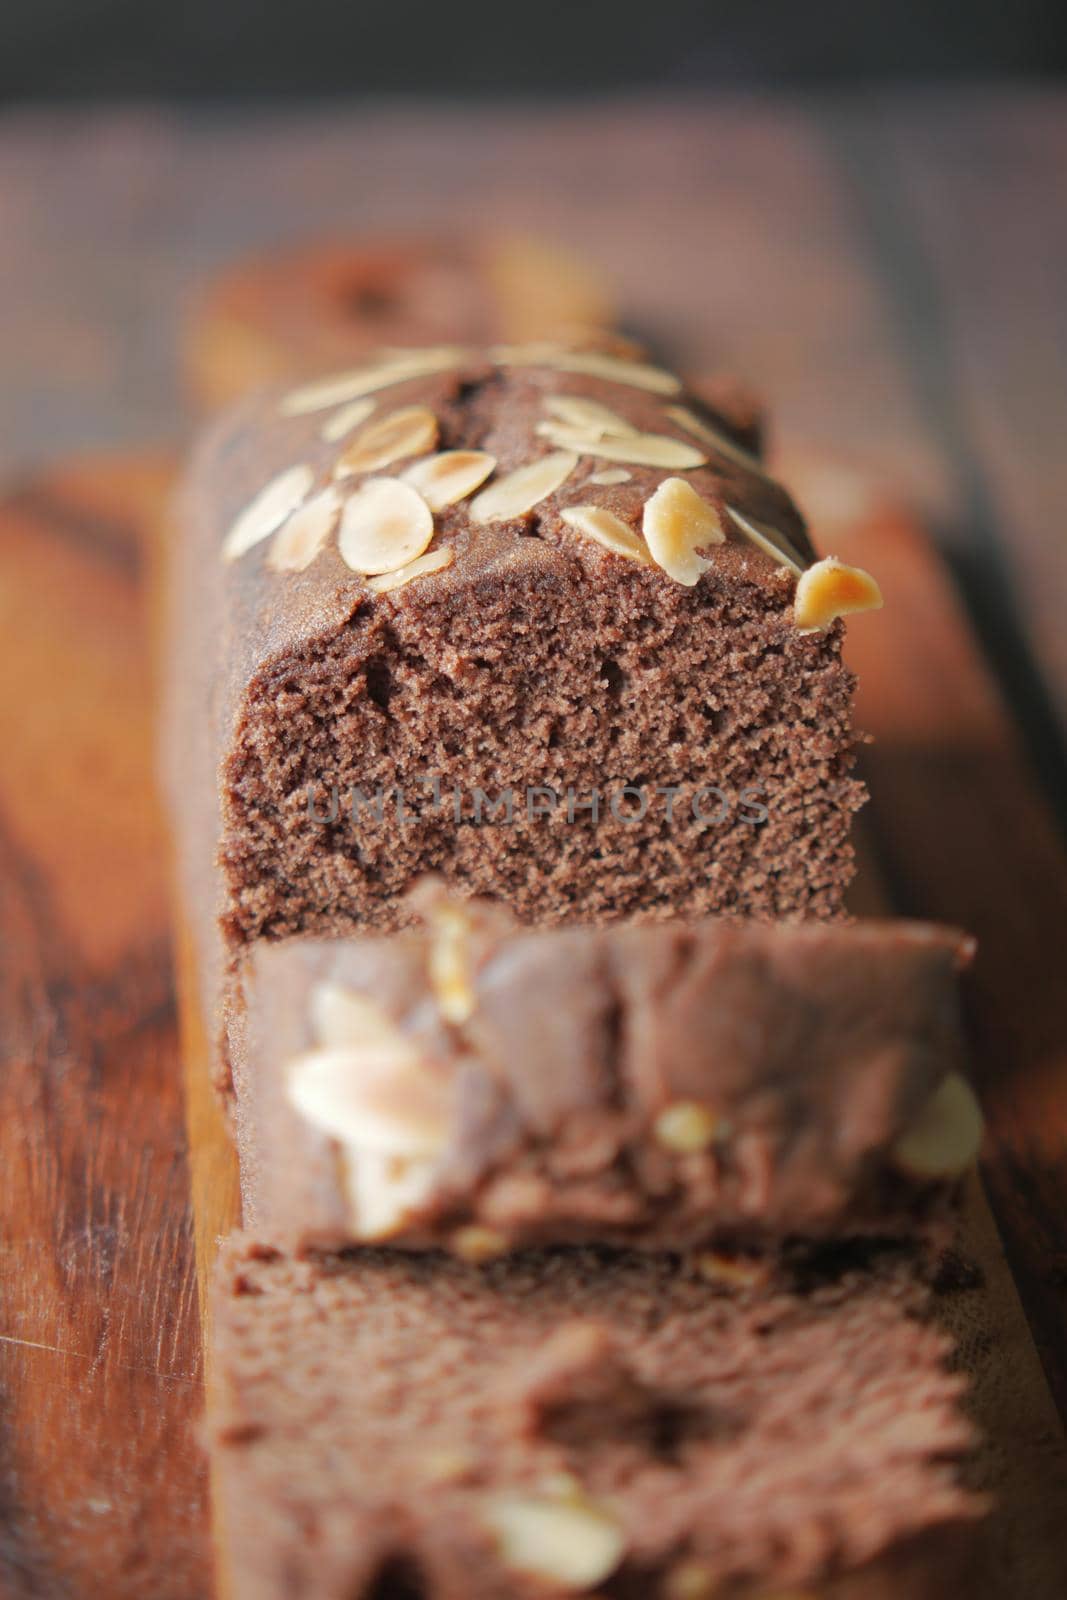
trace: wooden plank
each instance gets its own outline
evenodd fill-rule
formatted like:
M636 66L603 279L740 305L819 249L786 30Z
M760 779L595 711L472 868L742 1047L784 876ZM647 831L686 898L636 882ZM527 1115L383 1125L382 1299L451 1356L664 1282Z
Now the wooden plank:
M205 1281L218 1237L234 1223L234 1160L207 1083L205 1044L194 1010L185 1004L186 1155L168 973L165 847L150 790L145 615L138 598L144 539L152 538L166 475L161 466L120 463L54 472L28 485L0 511L0 546L5 558L0 614L19 669L0 702L0 732L15 760L0 782L4 866L0 934L4 946L2 1167L7 1220L0 1372L6 1427L0 1439L0 1580L14 1597L57 1592L188 1599L208 1588L204 1467L190 1432L202 1402L193 1255ZM999 1491L1006 1510L990 1527L990 1594L1057 1600L1067 1587L1062 1538L1063 1442L995 1231L978 1196L970 1208L971 1250L981 1258L983 1282L952 1297L950 1310L967 1342L966 1363L978 1380L977 1411L995 1436L978 1469ZM854 535L834 533L839 549L879 566L895 609L853 625L854 654L871 641L866 676L887 676L917 601L907 597L904 576L921 577L929 597L944 583L920 536L880 516ZM886 742L912 719L921 738L929 694L915 702L865 690L867 710ZM1014 1111L993 1093L992 1175L1012 1180L996 1154ZM873 641L887 624L896 643L888 654ZM963 701L983 707L988 696L971 682ZM1014 1171L1024 1192L1032 1178L1022 1154ZM955 664L964 677L981 671L973 656ZM868 879L867 906L881 905L877 884ZM189 1216L188 1181L197 1199L197 1227ZM909 769L911 783L928 781L922 763ZM56 683L62 684L61 715L51 713ZM997 963L1012 959L1010 944L991 952ZM1001 980L983 966L981 989ZM872 552L898 550L899 566ZM845 498L851 518L864 497ZM1039 1187L1032 1202L1055 1198Z
M925 270L943 329L943 347L938 351L981 474L981 486L1003 548L1011 552L1010 574L995 570L992 576L1012 582L1058 708L1060 740L1067 734L1067 562L1064 551L1063 508L1067 500L1067 453L1063 449L1067 388L1067 113L1061 95L1035 93L1024 98L984 97L946 106L926 98L889 118L884 126L892 176L906 205L919 270Z
M1067 827L1067 632L1060 622L1067 602L1067 570L1059 528L1067 476L1061 441L1067 413L1067 328L1061 288L1067 273L1067 221L1061 199L1067 156L1067 108L1061 95L1036 93L947 97L922 93L839 107L827 120L832 146L850 191L858 241L882 282L884 314L912 391L915 414L942 463L949 495L934 520L985 653L1008 695L1034 771Z
M6 665L0 688L0 1168L3 1220L0 1329L0 1588L9 1596L94 1595L192 1600L207 1584L203 1465L192 1430L201 1409L201 1363L160 824L152 796L145 628L138 589L140 514L166 482L162 467L135 462L59 472L27 484L0 508L0 617Z
M884 590L885 611L853 622L849 635L849 657L859 675L857 720L875 739L864 761L872 792L871 823L894 900L901 911L958 923L978 936L979 953L970 990L974 1059L990 1127L983 1172L1011 1266L1062 1415L1067 1399L1067 1068L1063 966L1063 922L1067 899L1067 863L1057 830L1025 761L1002 698L987 674L958 601L922 533L904 512L862 492L862 479L842 505L839 472L798 460L785 468L800 483L825 547L876 572Z

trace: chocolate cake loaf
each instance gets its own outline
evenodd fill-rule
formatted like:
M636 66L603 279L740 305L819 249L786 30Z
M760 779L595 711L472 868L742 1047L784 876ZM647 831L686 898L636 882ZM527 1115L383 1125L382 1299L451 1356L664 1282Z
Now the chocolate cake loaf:
M351 372L249 401L215 426L193 460L171 543L166 769L189 912L197 921L208 1015L216 1011L222 975L242 947L259 938L401 926L403 895L420 873L433 869L463 891L505 901L522 919L543 925L737 914L769 918L837 916L853 865L848 826L863 794L852 774L851 679L840 658L841 613L880 603L872 579L813 552L798 512L741 435L664 370L602 351L542 345L392 352Z
M962 1380L947 1371L945 1339L924 1320L930 1299L906 1260L783 1269L780 1281L746 1292L720 1293L669 1257L577 1250L516 1256L478 1270L444 1257L374 1251L295 1262L240 1238L225 1247L217 1284L214 1455L223 1557L233 1600L534 1600L590 1590L622 1600L738 1600L803 1595L805 1600L930 1600L968 1591L960 1572L981 1506L959 1483L956 1465L971 1446L971 1429L956 1406Z
M525 930L494 905L446 898L427 885L417 895L427 926L395 936L260 943L246 972L247 1026L239 1029L232 1053L246 1225L277 1241L330 1248L370 1240L444 1247L478 1260L517 1245L588 1240L646 1247L760 1249L794 1238L937 1234L947 1195L977 1153L982 1118L963 1077L957 974L970 957L970 940L952 930L907 923L769 925L726 919L662 926ZM731 1271L729 1262L708 1258L709 1270Z

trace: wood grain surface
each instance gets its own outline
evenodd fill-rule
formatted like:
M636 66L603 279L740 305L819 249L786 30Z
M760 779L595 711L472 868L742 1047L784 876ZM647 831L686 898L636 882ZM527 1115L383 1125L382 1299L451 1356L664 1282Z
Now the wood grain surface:
M921 529L906 513L874 494L864 495L861 479L841 498L849 475L833 465L796 457L780 465L801 489L821 545L878 573L886 608L874 617L857 619L849 631L848 657L859 678L856 721L873 739L863 762L872 797L865 819L889 896L897 911L958 923L978 937L978 957L967 989L974 1067L990 1126L983 1162L985 1183L1061 1414L1067 1415L1067 991L1063 976L1063 921L1067 898L1067 857L1001 696L986 669L959 602Z
M138 461L74 467L25 482L0 508L0 622L5 656L0 713L0 1234L0 1590L11 1597L189 1600L206 1592L205 1472L194 1434L201 1407L200 1336L174 1006L163 834L152 791L148 636L141 584L143 532L168 479L162 465Z
M862 830L873 852L857 903L960 921L981 936L970 1002L975 1063L990 1123L982 1176L1001 1237L977 1194L967 1222L984 1283L956 1297L953 1312L991 1443L977 1466L1004 1504L990 1531L988 1578L998 1600L1060 1600L1067 1591L1063 1438L1034 1351L1062 1410L1067 1403L1067 1056L1064 979L1067 670L1062 522L1067 329L1061 313L1067 246L1061 191L1067 152L1067 95L917 93L876 99L648 101L540 110L411 106L233 118L223 112L17 113L0 123L0 471L9 482L0 511L0 1103L0 1593L16 1600L143 1596L196 1600L211 1593L206 1474L196 1443L204 1380L196 1280L237 1211L232 1154L197 1071L196 1018L181 1053L174 1018L165 840L152 794L146 563L169 463L131 456L29 470L77 447L183 437L189 423L176 349L204 282L234 255L316 235L494 226L537 231L582 251L605 271L629 324L694 372L733 364L775 399L777 451L826 547L879 573L888 608L850 630L874 797ZM931 556L928 532L941 544L956 584Z
M0 779L0 891L3 1273L0 1309L0 1592L13 1597L163 1596L165 1600L200 1600L211 1593L206 1474L196 1441L204 1394L195 1258L204 1272L237 1213L233 1159L206 1083L204 1045L188 1007L184 1057L177 1044L168 931L166 845L152 793L146 566L169 473L164 461L114 460L61 467L26 481L0 508L0 614L12 667L0 696L0 729L7 758ZM834 464L811 456L793 463L829 545L879 568L888 609L853 623L849 650L864 674L860 712L879 741L872 751L874 845L908 909L969 919L984 912L974 864L995 856L988 906L1007 894L1010 915L1002 938L991 928L972 990L976 1049L991 1126L983 1174L1009 1225L1006 1257L980 1193L969 1208L969 1252L981 1261L982 1279L947 1302L992 1442L976 1467L1004 1507L989 1529L989 1594L1058 1600L1067 1592L1067 1474L1062 1433L1035 1352L1035 1337L1061 1395L1065 1347L1053 1280L1063 1258L1064 1171L1052 1162L1066 1089L1059 990L1049 979L1041 919L1051 913L1064 865L1014 749L1011 731L928 545L907 518L884 510ZM945 828L938 759L950 770L969 751L964 789L970 823ZM1003 826L1018 797L1030 797L1022 829ZM873 872L865 886L867 909L885 904ZM1029 886L1022 910L1007 891L1014 882ZM182 1060L191 1091L182 1107Z

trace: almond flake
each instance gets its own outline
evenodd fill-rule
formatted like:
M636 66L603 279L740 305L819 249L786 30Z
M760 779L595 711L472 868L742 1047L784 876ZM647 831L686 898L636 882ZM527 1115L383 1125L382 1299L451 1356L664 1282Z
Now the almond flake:
M759 1258L728 1254L724 1252L709 1251L699 1253L695 1258L694 1265L698 1274L707 1281L734 1289L747 1289L759 1287L767 1282L770 1276L770 1270L766 1262Z
M397 1026L379 1004L364 995L333 982L319 981L311 993L310 1020L314 1037L319 1045L327 1048L362 1047L369 1045L394 1045L398 1032Z
M594 540L615 554L646 564L650 562L649 552L643 541L617 516L605 508L593 505L569 507L561 513L561 520L585 536Z
M341 478L382 468L399 459L422 453L433 448L437 440L438 426L434 412L423 406L409 406L390 413L363 430L341 455L334 468L334 478Z
M677 394L682 388L680 380L673 374L655 366L595 351L576 351L554 344L528 344L524 345L500 345L489 350L490 358L500 366L548 366L556 370L584 374L662 394Z
M563 394L549 394L544 399L544 407L550 416L560 421L574 425L598 437L631 435L638 431L632 424L612 410L596 401L582 396Z
M431 509L414 488L395 477L369 479L344 505L338 542L339 553L351 570L367 575L394 572L407 565L424 552L433 538L434 524Z
M656 1117L653 1131L657 1142L664 1148L679 1154L695 1154L707 1149L719 1136L723 1120L713 1108L696 1101L678 1101L667 1106Z
M497 1541L502 1561L513 1570L570 1590L587 1590L599 1584L615 1570L625 1553L625 1539L618 1521L604 1508L580 1495L570 1497L514 1493L497 1495L486 1507L486 1519Z
M281 525L305 500L313 484L313 472L309 465L302 464L285 469L263 487L233 523L222 545L221 556L224 561L234 561L277 530Z
M664 1600L714 1600L715 1592L720 1586L718 1578L712 1569L702 1563L694 1561L683 1561L666 1573L664 1584ZM777 1596L768 1596L766 1600L789 1600L789 1596L780 1590ZM805 1600L799 1592L795 1592L791 1600Z
M320 436L325 442L336 443L365 421L375 409L376 402L368 398L360 398L347 403L332 413L320 429Z
M974 1163L982 1141L984 1126L981 1110L971 1087L959 1073L949 1073L924 1107L910 1129L898 1139L893 1151L894 1162L916 1179L934 1181L959 1177Z
M656 563L674 579L687 586L694 586L712 563L696 553L699 548L724 542L725 537L720 516L714 507L705 502L686 481L670 477L663 482L645 504L642 525L649 551Z
M368 579L368 587L376 593L384 593L403 587L415 579L445 569L453 563L454 555L452 546L442 546L435 550L431 550L395 571Z
M288 1077L288 1096L293 1106L314 1126L340 1142L362 1150L407 1156L430 1157L439 1153L447 1134L451 1108L451 1083L425 1063L412 1043L396 1028L394 1037L346 1047L309 1051L292 1063Z
M864 570L843 564L836 557L827 557L808 568L799 578L794 598L794 623L801 633L823 631L840 616L883 607L883 599L877 582Z
M507 1236L494 1229L476 1224L470 1224L457 1229L449 1238L449 1248L452 1254L472 1265L481 1265L498 1258L509 1250L510 1242Z
M279 407L281 414L288 416L301 415L337 406L395 384L460 365L468 354L460 347L438 347L433 349L390 352L377 362L299 387L285 396Z
M473 493L497 466L496 458L485 452L470 450L455 450L442 452L415 463L402 474L403 480L417 489L435 513Z
M684 406L667 406L666 413L672 420L719 453L731 458L750 471L766 479L767 473L757 457L730 439L726 434Z
M521 516L539 502L557 491L577 465L578 458L572 451L558 451L532 461L497 480L475 498L471 506L471 516L477 522L502 521Z
M804 572L805 561L785 535L745 516L733 507L727 506L727 512L737 526L753 544L781 564L789 567L800 576Z
M273 538L266 558L267 566L276 571L301 571L306 569L321 551L337 524L341 506L341 499L336 489L330 486L320 492L293 513Z
M426 1158L395 1155L349 1146L344 1151L345 1185L351 1226L357 1238L364 1243L383 1242L393 1238L414 1220L415 1214L433 1192L436 1170L434 1161Z
M600 470L589 475L586 483L602 486L617 485L631 480L632 474L623 468Z
M606 438L597 436L588 429L565 423L541 422L535 426L535 432L558 446L605 459L677 470L689 470L705 464L708 459L693 446L669 436L633 432L625 436Z
M579 372L656 393L675 394L681 391L682 384L674 374L652 365L596 352L572 352L554 363L559 370Z
M310 1022L320 1047L304 1054L290 1065L287 1083L288 1100L306 1121L340 1145L352 1228L359 1239L369 1241L389 1238L405 1225L414 1210L428 1198L453 1116L452 1085L422 1055L418 1048L374 1000L335 983L317 983L311 995Z
M439 1011L447 1021L457 1024L467 1021L473 1013L475 1002L472 974L469 919L463 910L456 906L442 903L434 906L429 913L431 940L428 959L429 977Z

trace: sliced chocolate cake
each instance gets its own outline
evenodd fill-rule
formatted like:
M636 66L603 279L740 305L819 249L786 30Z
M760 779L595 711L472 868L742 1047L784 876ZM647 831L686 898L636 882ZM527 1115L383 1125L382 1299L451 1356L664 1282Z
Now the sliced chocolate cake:
M945 1339L924 1320L929 1296L906 1264L888 1258L854 1270L783 1269L779 1282L748 1291L718 1292L671 1257L576 1250L518 1256L479 1270L443 1257L373 1251L294 1262L245 1240L226 1246L217 1283L214 1454L223 1559L233 1600L535 1600L591 1590L623 1600L741 1600L800 1595L922 1600L958 1593L978 1503L959 1484L956 1464L971 1446L971 1430L957 1406L962 1379L947 1372Z
M448 898L425 884L415 897L427 921L417 932L336 940L300 939L258 944L244 976L248 1024L237 1029L232 1049L246 1224L298 1248L383 1240L480 1257L519 1245L587 1240L672 1248L763 1249L793 1238L938 1234L955 1181L973 1160L981 1133L981 1116L964 1080L958 982L971 942L953 930L912 923L769 925L730 919L641 927L522 929L497 906Z

